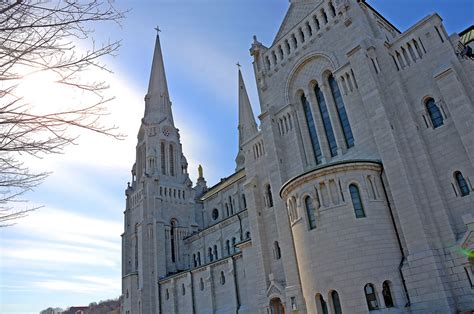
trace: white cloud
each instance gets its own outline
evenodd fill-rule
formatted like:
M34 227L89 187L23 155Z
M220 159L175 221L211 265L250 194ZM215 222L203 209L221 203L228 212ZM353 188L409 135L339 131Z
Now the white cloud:
M113 292L117 295L121 294L120 293L120 278L110 278L94 277L78 276L80 277L75 277L69 280L44 280L33 282L33 286L42 289L53 291L71 292L85 294L92 294L100 292L107 291Z

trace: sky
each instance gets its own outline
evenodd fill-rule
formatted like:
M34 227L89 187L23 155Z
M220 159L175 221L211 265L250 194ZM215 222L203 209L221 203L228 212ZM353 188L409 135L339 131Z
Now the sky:
M107 81L110 85L109 94L117 97L108 106L111 113L106 122L114 123L127 138L121 141L92 134L81 134L77 144L69 147L63 154L29 161L32 169L53 171L44 183L26 196L30 202L19 206L43 206L11 227L0 229L0 313L36 313L50 306L64 308L117 297L121 294L121 235L123 228L124 192L134 160L136 137L144 108L143 98L147 89L156 32L154 28L158 25L162 31L160 35L176 127L180 129L184 153L188 159L191 178L195 183L198 164L202 163L209 187L234 171L237 148L237 61L241 66L255 114L260 113L249 50L253 34L265 45L270 45L288 8L288 0L139 0L131 1L115 0L118 9L130 10L121 26L103 25L95 29L94 38L99 41L121 39L121 49L116 57L105 60L113 74L97 73L92 74ZM444 20L448 33L460 32L473 23L474 4L473 0L371 0L370 4L402 31L430 13L438 12ZM61 102L62 93L49 88L45 79L34 78L22 87L33 103L53 105Z

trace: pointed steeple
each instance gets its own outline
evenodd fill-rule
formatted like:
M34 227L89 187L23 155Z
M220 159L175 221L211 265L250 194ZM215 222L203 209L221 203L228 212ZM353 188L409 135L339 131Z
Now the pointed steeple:
M239 115L239 123L238 127L239 133L239 146L240 148L243 144L245 142L258 132L257 126L253 112L243 79L241 71L239 66L238 74L239 78Z
M237 64L239 68L238 72L239 98L239 122L238 126L239 134L239 151L236 160L237 165L236 170L243 169L245 160L242 149L243 144L247 141L253 136L258 133L257 125L255 119L242 75L239 64Z
M165 118L168 118L173 125L173 118L171 108L171 101L170 101L162 53L159 34L160 30L156 27L157 33L153 59L149 83L148 92L145 98L145 120L148 122L159 122Z

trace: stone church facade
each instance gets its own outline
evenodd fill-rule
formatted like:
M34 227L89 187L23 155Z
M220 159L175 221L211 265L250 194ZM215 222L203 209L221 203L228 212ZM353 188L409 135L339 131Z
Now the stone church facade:
M239 143L235 172L212 187L208 187L201 167L196 185L189 179L187 161L182 152L179 132L174 124L159 37L157 37L144 117L139 131L131 182L126 190L125 230L122 236L123 314L182 313L334 313L470 313L474 308L474 126L474 57L467 47L473 46L473 27L459 34L448 35L438 14L429 15L402 33L363 0L291 0L288 12L273 43L266 46L255 38L251 48L261 111L258 128L240 71L238 77L239 99Z

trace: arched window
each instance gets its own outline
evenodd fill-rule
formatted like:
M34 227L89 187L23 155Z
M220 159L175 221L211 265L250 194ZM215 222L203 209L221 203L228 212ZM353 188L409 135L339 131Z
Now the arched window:
M325 99L323 93L317 84L314 89L314 90L319 107L319 109L323 123L324 128L330 149L331 157L337 156L337 145L330 118Z
M246 238L247 240L251 238L251 234L250 231L247 231L246 234Z
M166 289L165 294L166 300L170 299L169 298L169 291L170 290Z
M304 200L305 204L305 206L308 218L308 225L310 230L315 229L316 227L316 215L315 210L311 197L307 196Z
M227 240L226 243L226 254L229 255L231 254L230 247L230 240Z
M213 256L212 249L210 246L208 249L208 258L211 263L213 260Z
M196 254L193 254L193 259L194 267L197 267L197 263Z
M269 185L266 186L266 191L267 203L268 207L273 207L273 199L272 195L271 186Z
M171 259L174 264L176 262L175 243L175 237L176 221L174 220L171 221L170 236L170 241L171 255Z
M328 81L334 101L335 102L339 120L343 131L345 141L347 148L354 147L354 140L352 132L350 125L341 93L339 88L337 82L332 74L328 77Z
M219 215L219 213L217 209L215 207L212 212L212 218L213 220L217 220Z
M200 267L201 265L201 256L200 252L197 252L197 262Z
M340 302L339 296L336 290L331 292L332 305L334 310L334 314L342 314L342 308Z
M443 125L444 124L444 120L440 110L433 99L429 98L425 103L426 109L428 113L432 123L433 128L437 128Z
M184 283L182 285L182 295L184 296L186 292L186 291Z
M364 290L367 303L369 310L370 311L374 310L378 310L379 308L376 296L375 290L373 284L369 283L365 285Z
M174 148L172 144L170 144L169 149L169 155L170 171L170 175L173 176L175 175L175 157Z
M275 241L274 244L274 256L276 260L282 259L281 258L281 249L280 249L278 241Z
M313 116L312 112L311 107L304 94L301 96L301 100L303 108L308 129L312 146L316 161L316 164L320 164L322 161L322 154L317 134L316 127Z
M326 24L328 23L328 18L326 13L324 9L322 9L321 12L322 17L325 25Z
M280 299L279 298L275 298L270 301L270 313L273 314L285 314L285 309Z
M247 204L245 194L242 194L242 198L243 206L244 209L247 209Z
M467 182L463 176L461 172L457 171L454 175L458 188L460 192L461 196L466 196L470 194L470 190L469 186Z
M321 294L317 294L316 296L316 300L317 308L318 313L325 314L329 314L327 304Z
M217 245L214 245L214 256L217 261L219 257L218 256L218 252Z
M349 187L350 192L353 205L356 217L357 218L362 218L366 217L361 198L359 189L355 184L351 184Z
M165 151L165 147L164 143L161 143L161 147L160 151L161 155L161 171L163 175L166 175L166 160Z
M384 299L385 306L388 308L394 307L394 304L393 299L391 293L390 285L391 285L389 281L384 281L383 284L382 294Z
M225 203L226 213L227 218L230 214L229 211L229 207L227 203Z
M225 275L223 271L221 271L220 276L220 281L221 285L224 285L225 283Z
M330 2L329 5L330 10L332 17L335 17L336 15L336 10L332 2Z
M203 291L204 289L204 283L203 278L200 278L200 290Z

